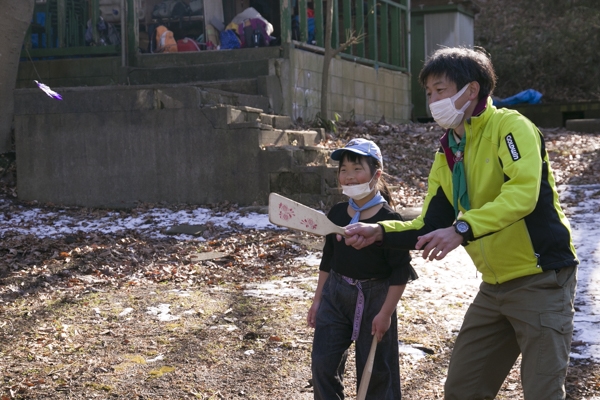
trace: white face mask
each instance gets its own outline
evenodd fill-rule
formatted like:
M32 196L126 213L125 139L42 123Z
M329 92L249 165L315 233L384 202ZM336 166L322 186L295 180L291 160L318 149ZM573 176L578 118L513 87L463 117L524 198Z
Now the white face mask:
M353 185L341 185L344 194L351 198L355 200L360 200L368 196L372 191L370 185L376 175L374 175L369 182L361 184Z
M455 106L455 101L465 92L469 85L468 83L457 93L454 96L434 102L429 105L434 120L442 127L446 129L454 129L460 125L464 116L464 112L471 102L470 100L466 102L464 106L458 111Z

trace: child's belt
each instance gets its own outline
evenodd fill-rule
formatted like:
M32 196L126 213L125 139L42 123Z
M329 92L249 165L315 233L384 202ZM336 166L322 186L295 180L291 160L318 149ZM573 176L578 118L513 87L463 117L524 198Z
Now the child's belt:
M364 306L364 296L361 283L369 281L374 279L359 280L340 275L344 281L351 285L356 286L358 290L358 295L357 299L353 324L353 330L351 340L356 341L358 338L360 332L360 328Z

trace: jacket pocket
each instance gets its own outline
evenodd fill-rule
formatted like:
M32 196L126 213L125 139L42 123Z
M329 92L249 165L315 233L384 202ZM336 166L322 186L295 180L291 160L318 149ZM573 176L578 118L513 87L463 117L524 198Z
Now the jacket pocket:
M538 262L525 222L521 220L491 235L481 238L480 253L480 257L473 257L477 266L476 258L480 258L495 277L495 283L502 283L508 280L522 276L531 275L540 272L537 267ZM472 246L467 246L466 250L470 253L477 250ZM484 275L486 270L479 269Z

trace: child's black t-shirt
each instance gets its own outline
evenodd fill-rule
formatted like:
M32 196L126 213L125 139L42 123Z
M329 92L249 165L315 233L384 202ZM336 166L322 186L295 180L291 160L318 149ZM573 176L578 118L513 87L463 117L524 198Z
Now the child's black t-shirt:
M418 277L410 263L411 258L408 250L385 249L374 244L359 250L345 244L343 240L338 242L334 233L326 236L320 268L321 271L329 272L332 270L347 277L360 280L375 278L390 278L390 285L402 285ZM337 225L343 227L349 224L352 218L347 213L348 201L334 205L328 214L328 218ZM372 217L359 222L372 223L388 220L402 220L401 216L385 202L383 207Z

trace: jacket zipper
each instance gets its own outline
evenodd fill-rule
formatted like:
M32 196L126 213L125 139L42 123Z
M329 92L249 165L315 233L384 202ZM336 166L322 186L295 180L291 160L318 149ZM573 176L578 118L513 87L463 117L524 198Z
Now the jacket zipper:
M466 151L472 146L473 136L473 130L472 123L470 120L467 124L467 128L464 133L467 134L467 140L465 148L465 162L467 157L470 161L473 158L472 151ZM488 261L482 239L478 240L480 252L486 266L493 276L495 282L498 282L497 276L494 270ZM467 184L467 191L470 199L470 193L469 193L471 185ZM465 163L465 171L468 178L469 176L467 169L467 164ZM471 137L471 140L468 138Z

